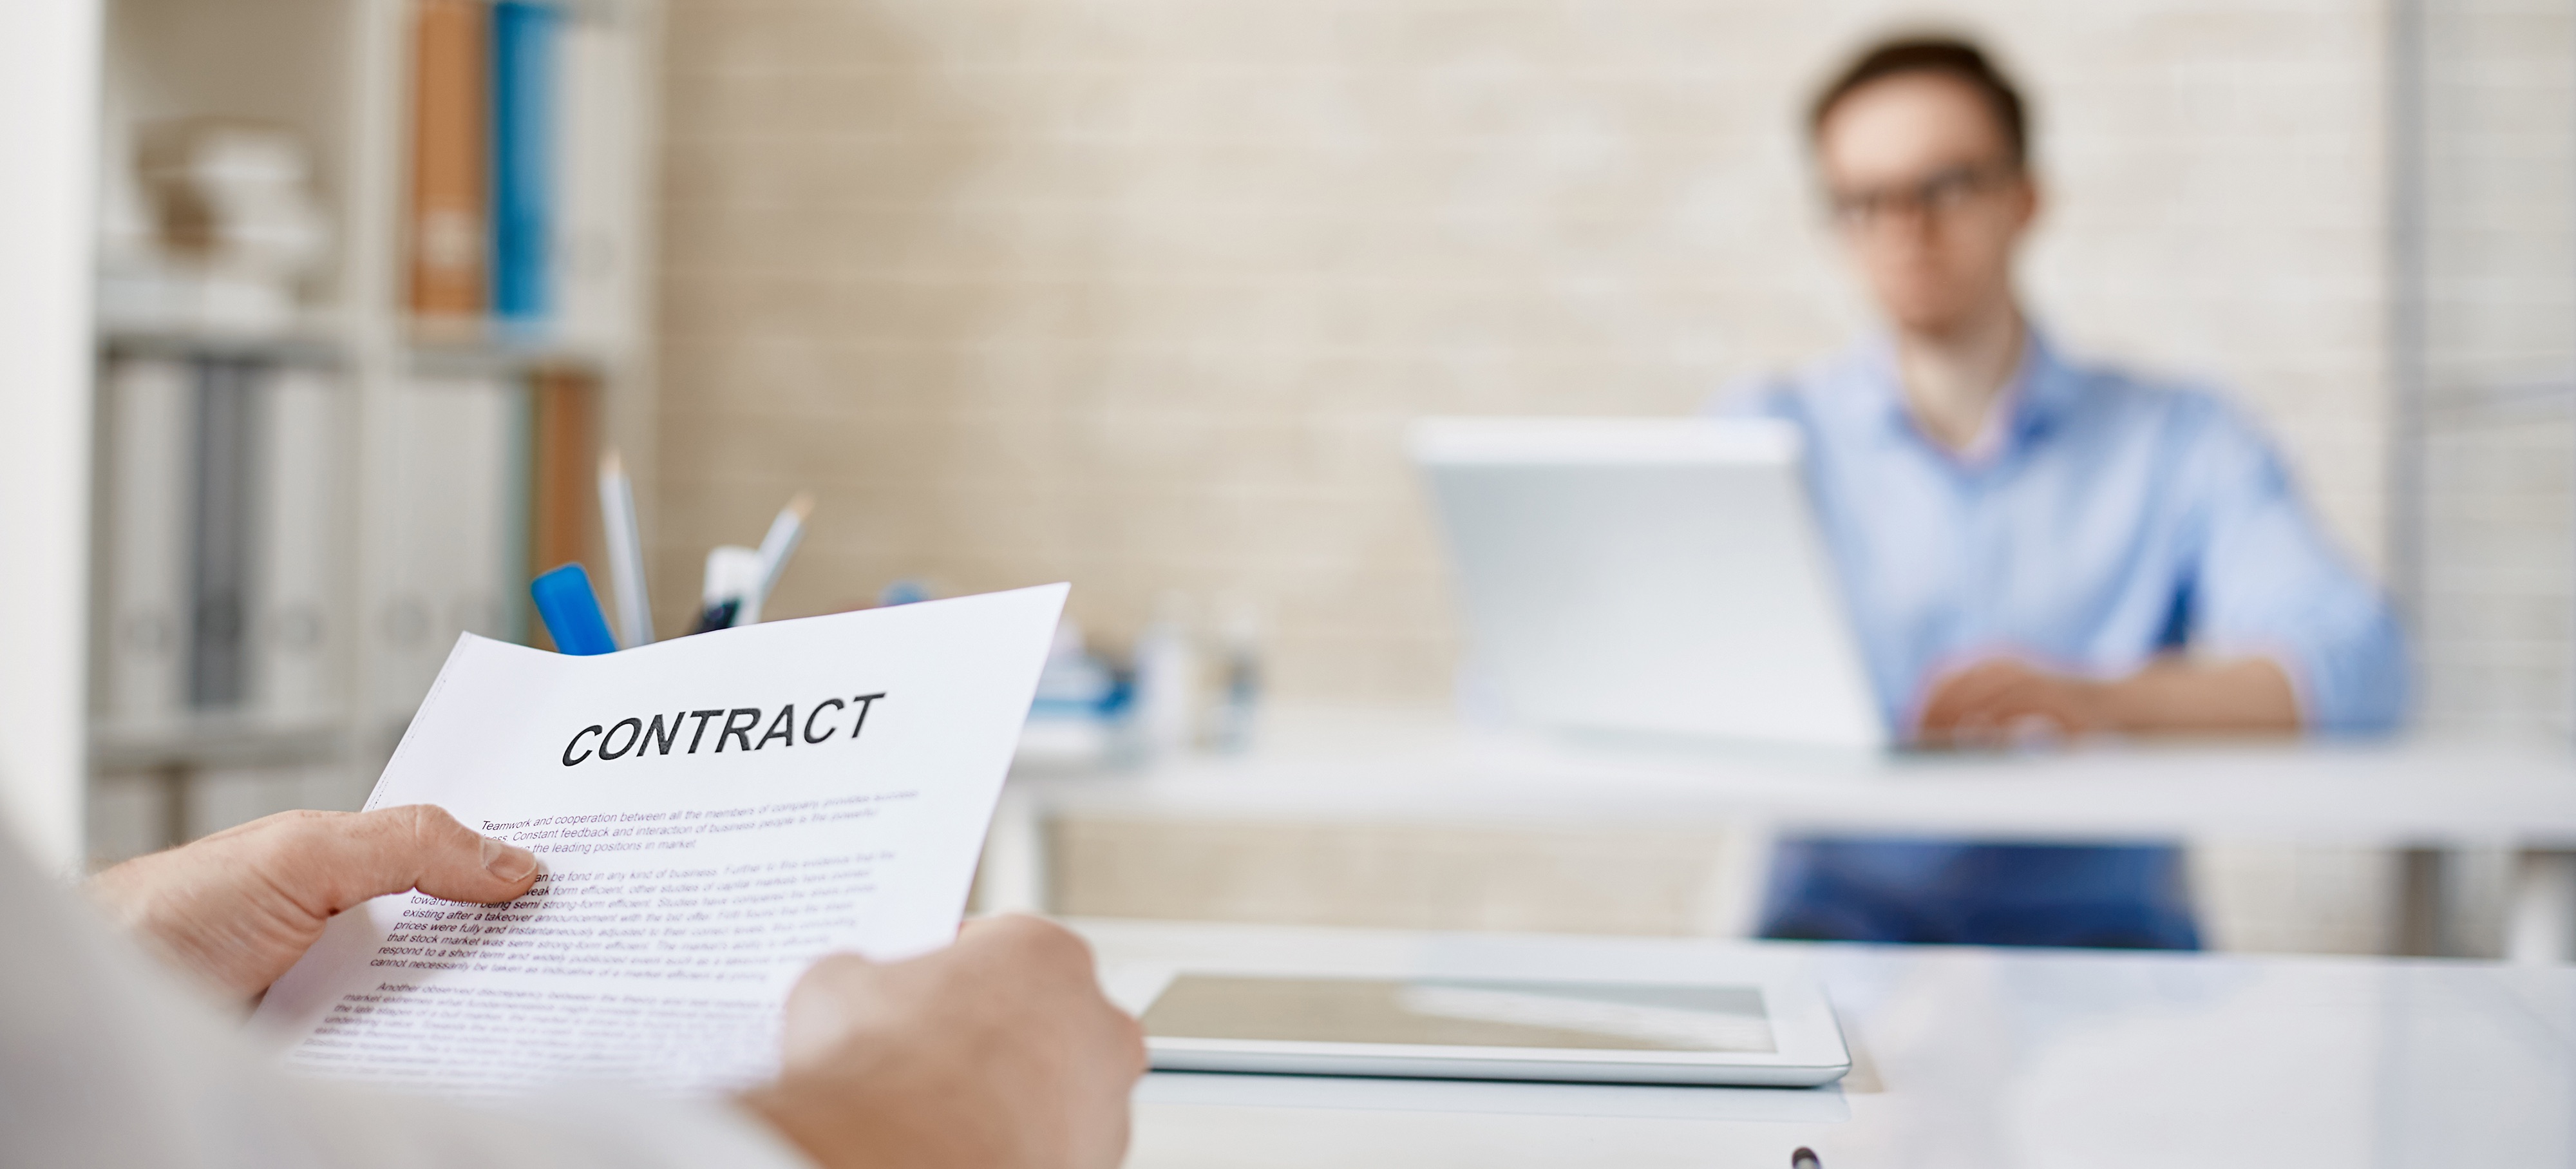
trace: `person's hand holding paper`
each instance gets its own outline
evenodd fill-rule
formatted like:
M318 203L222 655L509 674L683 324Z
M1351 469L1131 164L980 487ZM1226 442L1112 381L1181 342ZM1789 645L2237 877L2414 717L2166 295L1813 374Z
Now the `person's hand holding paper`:
M378 897L419 890L437 898L486 904L510 901L528 892L540 869L536 857L526 850L480 836L434 806L408 805L362 813L287 811L210 835L187 846L137 858L104 871L88 883L92 899L165 961L228 997L254 1000L304 955L333 916Z
M1128 1094L1147 1066L1141 1025L1103 996L1087 945L1068 931L1036 918L1012 915L968 922L956 946L903 962L881 965L843 954L819 962L796 987L785 1012L785 1068L777 1083L747 1093L743 1102L825 1166L911 1165L965 1169L1102 1167L1118 1164L1128 1139Z
M610 1080L693 1094L752 1088L778 1073L781 1009L798 977L822 955L847 950L883 962L936 950L954 940L977 855L1066 593L1060 586L748 627L589 658L558 655L468 637L459 644L378 784L370 808L422 802L444 808L469 829L535 853L545 870L521 898L494 907L443 886L377 899L334 919L318 944L267 993L254 1022L287 1043L289 1065L339 1077L448 1091L499 1092L569 1080Z

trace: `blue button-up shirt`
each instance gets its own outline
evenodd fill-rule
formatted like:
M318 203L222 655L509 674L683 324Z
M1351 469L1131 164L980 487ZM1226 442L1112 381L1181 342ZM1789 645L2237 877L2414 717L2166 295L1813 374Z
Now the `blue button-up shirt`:
M2037 336L2029 343L1989 448L1964 456L1925 437L1906 408L1889 345L1874 342L1795 375L1725 396L1719 410L1784 418L1804 432L1810 492L1884 710L1897 726L1907 726L1943 670L2005 653L2065 672L2116 678L2182 647L2220 657L2264 655L2284 667L2309 727L2342 733L2386 729L2400 717L2406 690L2399 633L2381 594L2334 548L2300 500L2278 456L2248 423L2212 395L2067 362ZM1769 917L1777 932L1901 940L2191 945L2177 856L2164 849L1981 848L1940 842L1813 842L1788 844L1776 858Z

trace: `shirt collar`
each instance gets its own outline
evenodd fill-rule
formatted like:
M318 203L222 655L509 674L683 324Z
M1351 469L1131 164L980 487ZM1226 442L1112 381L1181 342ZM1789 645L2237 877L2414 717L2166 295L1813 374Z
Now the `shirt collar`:
M2003 432L1991 449L1978 451L1969 461L1982 465L2011 454L2048 429L2078 402L2084 385L2081 377L2064 363L2046 334L2037 325L2026 325L2025 347L2011 382L2003 391L2008 415ZM1863 343L1853 357L1869 407L1896 433L1916 442L1937 446L1921 434L1903 397L1892 340L1880 334ZM1941 447L1941 453L1955 457L1957 453Z

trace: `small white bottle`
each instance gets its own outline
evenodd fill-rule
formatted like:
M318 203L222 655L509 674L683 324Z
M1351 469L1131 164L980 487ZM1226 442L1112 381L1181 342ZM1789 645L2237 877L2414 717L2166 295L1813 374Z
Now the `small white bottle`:
M1133 652L1135 691L1132 726L1139 746L1150 755L1171 754L1190 744L1198 721L1198 662L1191 634L1187 599L1177 592L1166 592L1157 600L1155 616L1137 636Z

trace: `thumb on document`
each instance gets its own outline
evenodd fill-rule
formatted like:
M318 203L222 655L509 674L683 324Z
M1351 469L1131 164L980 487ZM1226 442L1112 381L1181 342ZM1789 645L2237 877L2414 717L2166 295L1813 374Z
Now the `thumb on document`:
M317 940L331 917L378 896L415 890L447 900L494 904L526 894L539 872L536 858L524 849L484 838L435 806L411 805L358 813L304 811L281 813L213 834L187 845L126 862L102 873L90 882L91 897L171 965L233 997L250 998L263 992Z
M329 913L338 913L374 897L414 890L442 899L486 903L508 901L527 892L539 870L537 858L528 851L476 833L436 806L423 804L381 809L356 815L348 832L322 832L307 839L314 852L290 860L310 865L335 880Z

